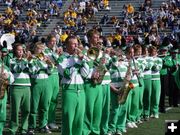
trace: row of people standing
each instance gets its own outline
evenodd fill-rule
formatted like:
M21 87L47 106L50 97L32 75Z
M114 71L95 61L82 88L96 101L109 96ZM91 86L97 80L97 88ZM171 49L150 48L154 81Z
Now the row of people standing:
M23 134L34 134L34 130L38 127L39 131L45 133L51 133L48 127L53 128L58 128L55 122L55 115L59 90L59 77L58 73L57 68L54 64L57 62L58 56L53 50L56 44L56 38L52 36L49 36L47 47L40 43L40 44L35 45L34 50L34 56L30 52L26 52L22 44L16 43L13 47L13 51L14 57L9 59L2 59L5 60L9 60L9 62L5 61L2 63L8 63L10 72L12 72L12 77L14 78L14 82L9 86L10 94L10 112L11 114L9 126L9 134L15 134L20 127L20 133ZM39 112L39 124L40 125L36 126L36 117ZM19 113L21 109L21 122L22 120L21 126L19 126ZM43 57L39 56L39 54L43 54ZM6 57L10 56L8 53ZM0 134L2 134L2 130ZM6 117L3 118L6 119ZM3 125L2 128L3 130Z
M39 108L40 114L39 128L41 132L51 133L48 127L53 127L55 120L55 110L57 103L57 98L60 85L62 88L62 135L73 135L104 134L113 134L115 133L120 134L126 131L126 125L131 128L137 127L136 122L142 123L141 122L142 117L148 120L150 116L157 118L159 117L159 104L161 87L160 74L166 62L163 60L157 57L157 50L154 46L149 48L150 57L147 48L142 49L140 45L136 45L126 49L126 59L128 60L123 61L119 58L117 53L111 55L109 50L103 51L99 48L100 34L95 30L90 30L87 35L89 42L89 48L94 47L100 51L99 55L95 61L87 56L87 51L82 51L84 54L78 49L79 42L76 36L70 36L67 38L65 43L66 47L65 53L59 56L54 52L55 43L56 41L55 37L49 37L47 47L41 44L36 44L34 51L35 56L28 55L25 60L23 57L23 47L18 43L14 48L15 57L10 61L10 69L14 76L15 80L10 89L11 97L11 115L10 128L11 134L15 134L18 127L18 114L20 106L22 111L22 122L21 133L24 134L28 133L33 135L36 128L36 118ZM133 84L134 88L129 93L126 102L123 104L118 104L117 98L122 91L121 89L124 84L124 80L127 80ZM171 59L169 66L174 68L174 64ZM59 75L61 79L59 86ZM99 82L100 77L102 80Z
M62 128L63 126L62 134L81 134L85 135L94 134L121 134L126 131L126 127L131 128L138 128L137 123L142 123L142 119L147 121L150 117L155 118L159 118L159 106L161 91L161 77L166 61L164 58L169 57L171 58L169 67L173 68L176 67L175 72L179 69L176 63L174 65L172 56L167 54L161 55L162 58L159 57L157 48L153 46L148 48L143 48L139 45L135 45L126 49L126 57L127 61L119 58L116 54L112 55L106 51L99 57L95 60L91 59L85 55L76 54L78 42L76 37L69 37L67 40L67 54L62 55L62 62L59 66L62 77L63 97L63 119ZM125 103L120 105L117 100L117 99L122 90L124 84L124 80L128 80L134 87L129 93ZM95 30L90 30L87 35L88 35L89 45L90 49L94 47L99 49L101 53L103 51L98 47L99 43L99 33ZM105 66L106 70L101 83L94 83L94 81L100 77L101 73L98 68L99 65ZM132 72L128 73L130 67ZM78 125L76 124L79 117ZM96 61L100 62L97 65ZM81 109L78 107L81 105Z

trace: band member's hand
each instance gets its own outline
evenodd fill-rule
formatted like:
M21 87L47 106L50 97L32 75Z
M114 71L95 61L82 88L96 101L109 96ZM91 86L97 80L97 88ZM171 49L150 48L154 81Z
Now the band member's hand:
M50 58L45 56L43 60L49 65L52 65L52 60L51 62Z
M63 48L59 47L60 48L57 48L56 52L58 55L62 55L63 53Z
M30 51L27 51L26 56L27 59L30 60L33 58L33 57Z
M2 73L2 77L5 79L8 79L8 74L6 73Z
M78 54L79 59L82 60L83 60L84 56L81 52L80 54Z
M125 78L128 82L129 81L131 80L131 75L126 75Z
M139 70L133 70L133 72L132 70L133 74L139 74Z

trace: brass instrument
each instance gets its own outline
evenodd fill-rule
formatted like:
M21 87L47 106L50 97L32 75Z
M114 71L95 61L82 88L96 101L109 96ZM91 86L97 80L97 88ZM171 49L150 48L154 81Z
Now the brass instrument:
M126 78L131 75L132 70L131 69L131 65L129 60L128 70L127 68L127 70L123 84L123 85L119 90L120 94L118 96L118 103L120 104L124 104L126 101L128 95L131 89L135 88L134 87L133 83L129 82L131 81Z
M54 68L55 64L55 63L52 62L48 56L47 58L43 52L36 54L36 56L35 57L41 61L45 61L46 63L47 64Z
M8 82L8 78L5 77L4 72L4 64L3 62L1 66L0 79L0 99L3 99L5 94L6 88L7 90Z
M96 70L96 72L100 73L99 74L99 77L97 78L92 78L93 85L94 84L99 84L101 83L103 79L105 74L107 71L106 67L102 64L97 62L96 60L98 57L100 53L99 49L95 47L93 47L89 48L89 50L87 51L87 55L84 55L91 60L93 60ZM83 51L78 48L75 49L79 52ZM83 57L79 55L83 55L81 54L77 54L80 56L78 57ZM83 58L85 58L84 56Z

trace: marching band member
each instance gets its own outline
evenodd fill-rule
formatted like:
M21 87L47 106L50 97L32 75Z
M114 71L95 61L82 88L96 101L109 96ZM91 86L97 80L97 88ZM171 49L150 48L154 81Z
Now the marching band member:
M152 79L151 73L151 69L153 65L153 58L149 56L148 48L146 47L144 47L142 53L143 51L143 55L145 56L144 58L146 62L145 69L143 73L144 75L144 87L143 102L143 116L145 121L149 120L150 112L150 104L151 96L152 88L152 84L151 77Z
M126 132L126 128L127 112L127 102L126 102L123 104L119 104L118 101L118 97L121 91L120 89L122 86L125 78L126 79L129 81L132 73L131 72L127 74L128 66L127 68L127 63L123 61L119 61L117 56L113 56L112 59L111 68L110 66L111 82L111 108L112 108L110 112L109 128L108 135L111 135L115 133L118 135L120 135L123 133L121 132ZM126 100L128 100L128 96Z
M143 101L144 87L144 83L143 76L144 78L143 72L145 68L146 63L145 59L141 56L142 54L142 48L141 46L137 44L137 45L134 46L134 54L136 59L139 63L140 67L139 65L139 73L140 71L139 75L141 86L140 88L139 86L139 111L137 119L137 123L140 124L142 123L141 119L143 112Z
M62 135L82 135L83 128L83 124L85 108L85 101L84 82L82 76L85 71L83 73L83 70L85 63L79 55L79 57L75 56L79 53L76 54L76 47L78 47L78 42L77 37L73 36L69 36L66 40L65 42L66 46L66 52L59 57L58 71L59 71L62 78L61 82L62 84Z
M162 67L162 59L158 57L157 56L157 51L156 47L152 46L149 48L150 56L153 57L153 63L154 63L151 69L152 71L152 89L151 98L150 107L151 105L150 110L150 117L155 118L159 118L159 109L160 93L161 89L160 76L160 71Z
M159 110L161 113L165 113L166 112L165 107L165 96L168 91L169 85L169 69L172 65L172 60L171 56L170 56L166 53L168 53L168 48L165 46L164 46L160 48L160 55L162 55L162 57L160 57L162 60L163 66L162 64L162 69L160 71L161 88L160 99Z
M86 99L86 107L85 111L84 126L83 135L87 135L92 134L96 135L100 134L100 125L102 113L102 85L98 83L94 83L94 81L98 80L100 76L100 74L98 70L97 72L95 65L94 60L90 59L87 62L88 66L89 64L90 69L86 77L84 84ZM99 37L100 35L98 31L93 29L90 29L87 34L89 42L89 47L96 47L98 48Z
M13 47L14 55L15 56L11 61L11 63L10 68L14 76L15 80L13 84L10 92L11 94L11 110L10 129L10 134L14 135L15 134L17 130L19 125L18 116L20 107L21 107L22 115L21 114L22 120L21 133L24 134L26 134L28 129L28 121L30 110L30 99L31 95L30 90L31 83L30 82L30 78L29 76L30 74L35 72L35 69L33 64L29 62L28 61L26 58L23 58L23 48L21 44L19 43L18 43Z
M172 64L171 68L170 69L170 78L169 76L170 80L170 85L171 89L169 89L169 105L174 107L178 107L178 103L179 89L175 81L175 75L179 67L180 63L180 58L178 53L178 49L172 48L171 52Z
M102 109L102 115L101 122L100 126L101 132L102 135L107 134L108 130L108 126L110 111L110 84L111 80L109 71L107 70L102 81L102 90L103 88L102 92L103 94ZM100 63L104 66L105 66L106 69L109 69L110 59L111 61L110 52L110 48L106 49L104 53L102 59L101 57Z
M0 135L3 135L3 129L5 125L6 119L6 113L7 93L6 88L7 90L6 86L1 86L0 95ZM0 50L0 75L2 79L1 81L7 81L5 82L0 82L2 83L0 84L5 83L5 85L10 84L12 84L14 80L14 78L13 74L12 74L7 66L3 65L3 63L1 59L2 52L1 51L3 50Z
M50 87L49 91L50 99L50 104L48 116L48 124L49 128L54 129L58 129L58 127L55 122L56 117L55 113L56 111L57 103L59 92L59 77L56 65L58 63L57 61L59 56L58 55L56 52L57 50L56 41L56 37L51 35L49 37L48 35L48 40L47 47L44 52L46 54L44 55L50 58L50 59L54 64L54 68L51 74L50 76L49 74L49 83Z
M139 75L139 69L138 71L140 64L139 66L139 62L135 59L134 58L134 51L133 47L130 47L126 49L126 56L128 60L132 60L131 61L130 65L131 63L132 72L133 76L132 74L130 82L134 85L134 86L133 90L130 91L128 96L129 96L128 100L127 101L127 107L128 105L127 114L127 127L132 128L137 128L137 125L135 124L137 121L137 119L139 111L139 87L140 83L138 79Z
M31 75L31 81L32 85L31 90L31 108L29 120L29 130L28 134L31 135L35 134L34 131L36 127L36 119L38 111L39 109L39 126L40 132L47 133L51 133L47 125L48 123L48 112L50 101L49 93L50 85L46 82L48 82L48 76L50 73L53 66L50 62L50 61L47 57L43 55L44 47L45 47L42 43L38 43L35 45L34 52L35 58L32 58L37 68L37 70L35 74Z

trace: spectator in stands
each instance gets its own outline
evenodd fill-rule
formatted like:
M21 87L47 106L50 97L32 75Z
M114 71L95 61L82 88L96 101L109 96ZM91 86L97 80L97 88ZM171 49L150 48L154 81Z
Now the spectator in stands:
M100 24L107 25L105 24L109 21L109 17L106 12L103 17L101 19Z

